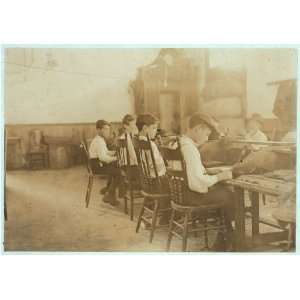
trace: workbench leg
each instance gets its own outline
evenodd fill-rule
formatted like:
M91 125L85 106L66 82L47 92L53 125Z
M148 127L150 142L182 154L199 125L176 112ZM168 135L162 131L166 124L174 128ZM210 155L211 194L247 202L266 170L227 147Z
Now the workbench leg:
M259 234L259 193L257 192L251 192L250 195L251 205L252 223L252 241L256 240L255 239Z
M7 215L7 209L6 198L6 194L4 197L4 217L6 222L8 218Z
M236 186L235 191L235 233L236 231L235 237L236 251L241 251L245 250L245 211L244 194L244 190Z
M293 223L289 223L288 226L288 238L287 247L287 251L290 251L292 248L294 243L295 229L295 224Z

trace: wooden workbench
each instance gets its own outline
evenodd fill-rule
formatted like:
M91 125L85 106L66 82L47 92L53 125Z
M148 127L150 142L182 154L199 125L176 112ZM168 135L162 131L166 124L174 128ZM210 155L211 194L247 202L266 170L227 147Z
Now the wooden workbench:
M237 178L227 181L226 184L235 188L235 218L236 240L236 251L244 251L247 249L246 240L245 223L246 213L250 213L252 220L251 224L252 228L252 243L258 238L265 239L269 241L284 239L287 232L283 231L279 232L260 234L259 229L259 223L263 223L277 228L281 228L275 224L266 223L260 219L259 209L259 194L272 196L274 197L278 197L291 192L295 189L295 181L289 181L267 177L263 175L243 175ZM245 191L249 192L251 206L245 207Z

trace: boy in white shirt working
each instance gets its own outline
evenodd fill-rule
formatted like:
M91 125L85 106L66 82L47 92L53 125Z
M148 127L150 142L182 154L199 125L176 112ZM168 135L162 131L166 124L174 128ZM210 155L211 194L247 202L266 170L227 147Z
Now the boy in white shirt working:
M98 120L96 123L97 134L90 144L89 151L89 156L92 169L95 174L105 174L109 175L109 184L107 188L107 193L103 196L103 201L112 205L115 206L119 204L118 200L116 198L116 189L120 182L121 173L119 168L117 168L117 158L115 152L108 150L106 141L110 136L110 125L107 121L103 120Z
M210 135L215 129L215 122L207 115L199 113L195 113L190 119L188 123L188 128L185 135L180 138L181 149L186 166L189 190L186 191L186 197L187 205L195 206L209 204L220 204L220 208L223 207L225 211L226 226L231 240L232 230L231 222L233 218L233 204L234 194L231 192L223 186L218 184L217 183L222 181L232 179L232 172L229 170L221 172L215 175L209 175L203 165L200 153L198 147L204 144L208 139ZM216 246L223 241L223 237L218 235Z

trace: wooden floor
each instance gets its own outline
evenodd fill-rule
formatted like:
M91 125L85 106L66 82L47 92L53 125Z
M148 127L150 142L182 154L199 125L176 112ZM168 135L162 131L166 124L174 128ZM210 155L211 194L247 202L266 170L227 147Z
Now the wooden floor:
M104 186L104 181L95 182L89 208L85 208L84 200L87 182L87 175L84 167L79 166L70 169L58 170L24 171L11 171L7 173L6 185L8 213L8 220L5 224L4 247L6 251L134 251L138 252L143 251L151 252L156 251L165 251L167 232L167 228L161 229L156 233L152 244L148 243L149 231L142 228L138 234L135 233L136 221L130 221L129 216L124 214L122 198L120 207L113 207L101 201L100 188ZM198 238L190 237L188 245L189 251L200 251L203 246L203 239L200 235ZM180 251L182 242L174 238L171 249L173 251ZM214 242L215 234L210 233L210 242ZM138 205L135 210L135 216L139 210Z
M89 208L85 208L84 200L87 182L87 175L84 167L79 166L74 168L62 170L20 171L12 171L7 173L7 194L8 220L5 224L4 246L6 251L165 251L167 229L160 229L155 236L151 245L148 241L149 231L141 228L139 234L135 233L136 221L130 221L129 216L124 214L122 198L120 207L113 207L101 201L100 188L104 186L105 182L100 180L94 184ZM190 250L197 251L202 248L202 238L191 239ZM180 241L175 238L171 250L180 251ZM136 216L139 210L139 204L134 211Z

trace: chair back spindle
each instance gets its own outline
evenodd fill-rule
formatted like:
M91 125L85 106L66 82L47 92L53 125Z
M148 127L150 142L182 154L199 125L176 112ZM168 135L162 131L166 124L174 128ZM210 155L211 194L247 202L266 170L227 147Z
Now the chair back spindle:
M83 150L85 159L86 167L89 175L93 175L93 171L90 163L90 159L88 149L87 143L85 141L81 141L80 146L81 149Z
M155 160L150 138L147 135L147 140L138 139L137 143L138 149L138 161L142 185L143 189L149 193L161 193L162 189L160 177L159 178L157 167Z
M188 183L185 162L181 151L181 147L179 138L177 138L177 149L163 148L162 151L165 160L167 164L167 173L169 185L171 196L171 201L175 203L180 205L184 205L185 203L184 197L185 193L188 188Z
M131 166L130 156L128 146L128 134L125 134L125 139L118 139L117 142L117 156L118 166L125 169Z

